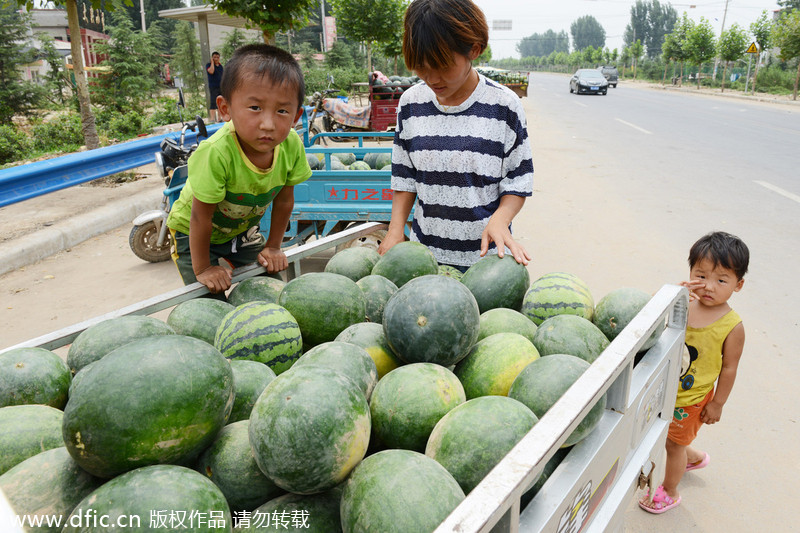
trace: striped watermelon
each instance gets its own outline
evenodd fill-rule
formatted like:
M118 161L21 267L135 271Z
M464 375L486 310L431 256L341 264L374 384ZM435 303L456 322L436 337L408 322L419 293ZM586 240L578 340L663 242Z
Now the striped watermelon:
M276 304L257 301L238 306L224 318L217 331L214 345L227 359L245 359L257 361L267 364L277 375L289 369L300 356L302 349L302 339L300 329L296 320L286 309Z
M438 274L450 277L460 281L463 277L463 273L459 270L453 266L449 265L444 265L440 264L438 268Z
M588 286L578 277L572 274L564 272L553 272L540 277L531 284L524 296L522 306L522 313L527 316L538 326L549 317L561 314L577 315L591 321L594 308L594 301Z

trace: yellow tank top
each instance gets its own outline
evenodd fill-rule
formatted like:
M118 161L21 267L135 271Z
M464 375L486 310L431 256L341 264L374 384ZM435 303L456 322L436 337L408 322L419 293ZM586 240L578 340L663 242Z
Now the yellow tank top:
M742 321L736 311L730 311L710 325L700 328L687 327L685 343L689 353L690 360L687 368L682 368L675 407L683 407L699 403L712 388L720 373L722 365L722 347L725 340L732 329Z

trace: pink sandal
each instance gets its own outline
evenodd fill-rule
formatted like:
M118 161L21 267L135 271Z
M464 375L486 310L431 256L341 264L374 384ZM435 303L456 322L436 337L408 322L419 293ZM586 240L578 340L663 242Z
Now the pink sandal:
M644 503L644 501L649 501L649 490L644 499L639 501L639 506L646 511L655 514L661 514L677 506L681 503L681 497L674 499L668 495L661 485L655 491L652 501L653 506L652 507Z
M704 457L700 462L696 463L691 463L687 464L685 472L693 471L691 470L701 469L707 466L710 462L710 457L708 453L704 451Z

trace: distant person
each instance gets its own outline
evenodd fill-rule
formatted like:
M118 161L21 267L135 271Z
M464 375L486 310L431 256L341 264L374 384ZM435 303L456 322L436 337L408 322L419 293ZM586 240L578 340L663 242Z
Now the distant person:
M400 96L393 149L391 186L393 193L391 220L387 234L379 249L382 254L403 240L406 221L415 204L411 239L429 247L440 264L453 266L463 271L490 252L503 256L508 249L517 262L526 265L532 257L511 235L511 223L532 191L533 165L524 110L519 97L507 87L484 77L471 66L487 47L489 33L484 13L470 0L414 0L409 5L404 18L403 53L406 65L424 82L409 88Z
M723 408L732 390L743 349L745 334L741 319L728 303L730 296L742 288L749 263L749 249L739 238L723 232L715 232L704 236L693 245L689 252L690 281L680 283L690 290L685 359L679 384L673 419L669 427L666 448L667 455L664 481L655 491L651 498L649 493L638 502L644 511L659 514L675 507L682 501L677 487L685 472L705 468L710 462L710 455L691 446L702 424L714 424L720 420Z
M219 259L224 259L234 268L258 261L271 274L286 269L289 261L280 246L294 205L293 186L312 176L302 142L293 127L301 115L305 89L302 70L294 58L282 49L263 44L254 44L239 48L230 60L222 80L219 110L225 124L209 138L202 142L188 160L188 179L169 215L167 223L173 237L173 258L185 285L199 281L221 300L231 284L231 270L218 264ZM259 223L269 204L272 204L270 230L266 241L259 231Z
M209 108L209 119L211 123L219 121L217 102L217 98L220 94L221 81L223 76L224 68L220 61L220 52L214 51L211 56L211 62L206 65L210 97Z

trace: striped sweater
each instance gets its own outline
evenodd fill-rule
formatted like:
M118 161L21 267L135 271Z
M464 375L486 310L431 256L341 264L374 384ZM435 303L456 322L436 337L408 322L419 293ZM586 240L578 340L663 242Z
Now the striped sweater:
M416 193L412 238L430 247L439 263L461 266L470 266L479 260L481 235L504 194L530 196L532 192L533 161L527 133L524 111L519 98L509 89L481 75L477 86L469 98L459 106L442 106L427 85L419 84L406 90L399 102L397 124L392 157L392 190ZM496 252L493 242L490 249Z

